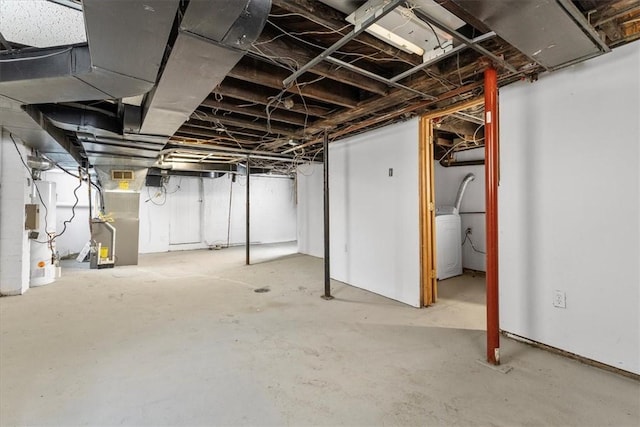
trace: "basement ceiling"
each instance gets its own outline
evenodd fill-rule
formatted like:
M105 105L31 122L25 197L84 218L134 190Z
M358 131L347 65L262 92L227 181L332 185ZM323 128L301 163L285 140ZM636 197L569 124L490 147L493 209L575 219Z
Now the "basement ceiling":
M364 1L273 0L264 27L228 71L212 81L212 90L198 98L190 93L189 78L174 87L173 96L185 95L193 107L168 135L136 129L136 115L145 114L145 104L150 105L156 89L133 98L116 99L100 98L39 104L26 107L39 126L55 137L58 147L40 142L31 144L45 154L54 153L62 163L69 160L59 156L60 144L74 153L75 160L87 164L131 164L196 171L222 169L245 161L250 154L256 166L279 172L291 172L297 162L322 159L322 143L325 133L334 141L482 95L483 70L490 63L498 69L500 86L523 79L536 80L539 74L579 62L640 38L640 2L633 0L518 0L519 9L511 1L424 0L408 2L372 1L362 10ZM406 19L386 32L409 37L414 33L421 36L412 40L425 51L421 56L372 32L362 32L298 75L294 74L356 28L351 22L366 23L366 12L381 11L392 9L387 18ZM180 25L189 2L176 2L177 12L156 81L156 88L166 72L198 66L185 60L171 65L172 51L184 29ZM16 60L28 47L6 35L6 24L0 24L0 64ZM73 110L104 117L92 124L110 123L109 130L61 123L61 113ZM0 75L0 93L11 107L0 110L0 124L11 129L10 119L16 115L14 85L10 96L2 92L3 79ZM448 124L458 129L477 129L476 121L461 115ZM99 41L101 47L110 43L109 34ZM67 0L76 10L83 2ZM6 6L6 0L0 0L0 10ZM34 130L20 128L24 131L27 136ZM190 0L195 6L203 0Z

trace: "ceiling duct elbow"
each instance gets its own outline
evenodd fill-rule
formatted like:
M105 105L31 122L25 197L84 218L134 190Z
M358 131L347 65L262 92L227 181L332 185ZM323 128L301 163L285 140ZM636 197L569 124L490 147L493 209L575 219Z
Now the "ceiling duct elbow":
M150 93L144 105L143 118L140 133L169 136L174 134L244 55L251 45L259 36L266 22L271 6L271 0L190 0L180 25L178 35L157 87Z

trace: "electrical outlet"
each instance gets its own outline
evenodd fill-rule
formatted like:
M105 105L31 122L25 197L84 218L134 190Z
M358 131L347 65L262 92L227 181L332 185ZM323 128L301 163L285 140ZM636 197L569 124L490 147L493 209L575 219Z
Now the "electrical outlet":
M559 290L555 290L553 303L554 307L561 308L566 308L566 293L563 291Z
M472 234L472 229L471 227L467 227L465 233L467 235Z

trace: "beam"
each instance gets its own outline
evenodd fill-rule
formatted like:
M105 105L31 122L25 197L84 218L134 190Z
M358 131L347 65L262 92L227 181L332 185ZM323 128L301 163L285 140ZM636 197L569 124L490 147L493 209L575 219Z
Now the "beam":
M435 100L430 100L424 101L399 109L387 113L367 120L364 120L347 128L335 132L331 134L331 138L334 139L367 127L369 127L405 114L411 113L425 109L432 105L470 91L482 86L482 83L473 83L445 93L441 95ZM287 154L301 148L305 148L313 145L319 142L318 137L298 146L283 151L282 154ZM473 99L460 104L455 105L456 110L460 108L467 108L479 105L478 99ZM446 115L448 110L446 108L441 115Z
M253 145L257 145L263 142L255 141L247 140L242 137L237 138L223 133L209 134L204 130L198 129L185 129L181 128L173 135L177 138L189 139L202 141L220 143L227 143L233 146L238 146L238 144Z
M498 195L499 173L499 131L498 89L497 74L495 68L487 68L484 73L485 93L485 174L486 224L486 298L487 324L487 362L494 365L500 365L499 305L498 296L499 287L498 282Z
M197 128L214 130L219 129L218 126L224 128L227 132L259 139L264 139L268 128L272 129L270 133L290 135L296 131L292 128L276 124L270 124L250 118L241 118L237 116L231 116L222 114L218 115L211 114L200 111L195 111L184 125L190 125ZM233 128L228 127L233 125Z
M341 36L349 32L349 28L344 28L349 24L345 21L346 16L340 12L317 1L313 0L272 0L273 5L292 13L294 13L329 30L335 31L337 35ZM390 58L402 61L413 66L422 62L422 56L407 53L388 44L366 33L362 33L356 37L353 41L369 47L386 55Z
M301 126L305 126L306 122L304 117L295 113L290 113L278 110L272 111L268 114L266 108L263 106L245 105L238 104L223 100L218 101L210 97L201 102L201 106L211 108L215 110L219 110L241 114L253 117L258 117L264 119Z
M248 154L251 158L260 159L273 160L285 162L295 162L297 159L293 156L281 155L267 151L252 149L252 150L235 147L220 146L213 144L199 144L186 142L182 141L170 140L171 147L160 152L159 155L163 155L172 153L176 151L185 150L191 150L195 152L214 153L218 152L230 155L236 155L244 157Z
M194 125L203 127L207 127L213 130L216 124L227 125L247 129L255 130L267 133L274 133L296 137L296 129L272 124L270 125L264 122L245 120L229 117L231 116L219 116L207 115L206 118L211 120L211 122L203 121L202 118L202 113L198 113L192 115L190 120L184 123L188 125Z
M315 55L310 53L309 48L284 37L279 37L273 32L263 31L263 33L256 43L254 43L250 51L253 52L264 60L275 61L291 66L299 66L312 60ZM319 63L308 71L314 74L342 83L359 88L378 95L387 95L388 89L386 85L371 79L365 78L358 74L351 71L324 63Z
M229 97L244 101L268 106L272 109L279 109L291 111L309 116L322 117L326 116L330 109L307 104L305 105L300 102L295 102L290 108L286 108L282 102L272 102L271 99L277 95L277 92L269 91L259 88L247 88L238 86L227 77L213 92L224 97Z
M358 102L358 94L351 90L352 88L339 83L335 83L320 81L306 85L307 81L312 81L315 79L310 79L304 80L300 79L297 85L288 86L285 90L289 93L291 93L323 102L338 105L349 108L354 108ZM263 69L260 63L248 64L243 60L234 67L228 74L228 76L241 80L279 90L283 90L283 81L290 74L282 69L271 66L269 70Z
M386 84L412 93L417 96L427 99L433 99L434 97L430 95L423 93L408 86L403 85L395 81L390 80L386 78L341 60L330 56L325 58L328 62L333 63L337 65L351 70L364 76L377 80Z
M189 124L188 122L177 131L180 133L189 133L211 138L226 137L233 139L233 135L238 135L248 140L248 142L257 143L263 142L263 135L257 135L245 130L239 130L227 127L225 131L217 131L211 128L211 124L201 125L198 122ZM229 136L230 133L232 136Z

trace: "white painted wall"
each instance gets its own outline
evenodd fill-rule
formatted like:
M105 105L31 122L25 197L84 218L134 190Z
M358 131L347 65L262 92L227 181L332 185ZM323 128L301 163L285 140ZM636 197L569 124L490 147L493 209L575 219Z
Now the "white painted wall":
M165 203L164 196L154 197L157 189L144 186L141 194L140 213L140 253L146 253L205 248L211 245L226 245L229 237L229 245L240 245L245 243L245 204L246 178L238 175L234 184L229 174L216 179L202 178L202 185L186 185L190 181L197 182L201 178L179 177L171 177ZM296 240L296 213L294 183L293 179L255 175L251 177L251 242L256 244L292 241ZM201 199L201 219L199 224L182 221L178 224L172 224L171 211L174 203L180 203L179 208L186 202L196 202ZM191 234L195 227L201 228L199 243L190 244L170 244L170 227L182 227L185 234ZM231 208L231 220L229 224L229 208ZM202 187L202 195L197 189Z
M331 267L332 278L414 306L420 306L419 258L418 143L418 120L412 120L356 136L330 145ZM298 197L300 226L298 232L300 252L321 256L323 249L323 187L322 165L302 166L298 174ZM393 168L393 177L389 177L389 168Z
M468 226L472 228L471 240L478 251L485 252L486 228L484 214L478 214L469 212L485 212L485 186L484 165L472 166L444 167L435 161L435 190L436 206L453 206L460 183L468 173L473 173L476 179L468 184L461 206L461 233L460 242L464 240L464 234ZM463 245L462 252L463 267L479 271L486 271L486 256L474 250L468 241ZM456 159L461 160L476 160L484 158L484 148L456 153Z
M0 127L0 295L21 295L29 289L30 261L30 249L28 237L28 232L24 230L25 220L25 204L30 202L31 179L29 173L23 165L19 155L10 138L9 133ZM16 136L17 147L26 162L28 151Z
M61 257L79 253L90 238L89 223L89 209L87 184L83 182L76 192L78 199L78 203L75 209L75 216L72 220L73 212L72 208L76 200L74 196L74 189L78 188L79 180L57 169L53 169L43 174L42 179L56 183L57 202L56 209L56 233L62 233L64 222L70 220L64 233L56 238L56 249ZM78 173L75 169L72 173Z
M323 238L324 226L323 211L324 213L323 194L323 166L321 163L301 164L297 170L297 178L296 176L298 194L297 203L297 219L298 227L297 234L298 252L309 255L322 258L324 257L324 243Z
M640 43L635 42L600 57L555 73L544 75L535 84L519 83L501 89L501 183L499 191L500 239L500 325L503 330L625 370L640 374L640 274L639 270L640 198ZM554 308L553 303L554 290L566 291L566 309Z

